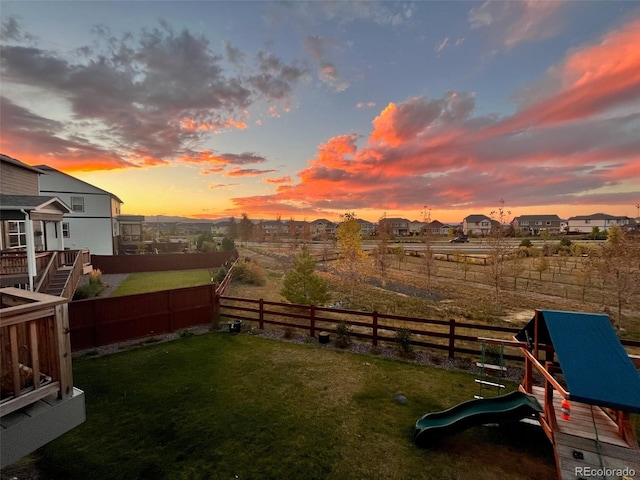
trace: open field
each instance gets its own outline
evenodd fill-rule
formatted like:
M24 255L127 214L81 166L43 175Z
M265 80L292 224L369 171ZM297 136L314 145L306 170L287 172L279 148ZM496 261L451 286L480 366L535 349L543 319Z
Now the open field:
M549 269L541 272L535 270L534 258L519 259L519 276L505 279L500 295L500 306L496 308L494 292L483 277L487 267L479 263L462 263L437 260L428 286L424 270L424 259L410 255L390 256L390 266L383 280L373 269L370 275L373 285L359 285L357 289L343 283L332 271L332 262L318 262L317 270L331 281L332 302L342 302L342 308L358 310L375 310L386 313L437 319L455 319L515 326L522 325L532 317L534 309L553 309L591 312L616 311L609 303L612 299L595 286L585 287L580 285L582 257L549 257ZM234 284L229 294L233 296L279 301L283 300L279 293L286 270L291 267L291 260L297 251L285 246L267 247L257 247L239 249L241 257L249 257L264 267L268 281L266 286L258 287ZM640 340L640 300L637 296L623 311L622 329L618 332L621 338Z
M504 428L477 427L445 440L439 448L425 450L414 448L411 438L414 423L423 413L443 409L471 398L477 391L472 374L317 347L228 333L211 333L97 358L85 357L74 361L74 383L86 392L87 422L37 452L42 478L86 479L89 471L93 479L188 479L257 478L352 479L356 478L475 479L555 479L555 469L552 448L539 428L517 423ZM393 398L399 391L408 398L408 405L399 405Z

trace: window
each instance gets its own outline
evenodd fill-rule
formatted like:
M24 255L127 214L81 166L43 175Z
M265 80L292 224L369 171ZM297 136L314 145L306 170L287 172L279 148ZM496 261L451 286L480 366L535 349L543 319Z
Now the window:
M590 219L586 219L585 222L585 224L590 224Z
M84 198L82 197L71 197L71 207L72 211L77 212L83 212L85 211L84 206Z
M121 224L122 234L122 240L126 242L142 242L141 224Z
M529 221L522 221L520 222L521 226L527 226L529 225Z
M24 221L8 221L9 239L9 248L19 248L26 247L26 229Z
M70 232L69 223L67 222L63 222L62 224L62 228L63 238L69 238L70 236Z

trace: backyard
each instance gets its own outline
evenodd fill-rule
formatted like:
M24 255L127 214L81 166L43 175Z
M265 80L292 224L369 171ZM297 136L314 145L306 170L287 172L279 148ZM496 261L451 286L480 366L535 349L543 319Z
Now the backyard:
M413 447L412 431L415 421L425 413L446 408L471 398L477 391L472 374L302 344L217 332L134 349L109 356L80 358L74 361L74 384L86 392L87 422L38 451L35 457L42 478L85 479L90 471L94 479L303 478L352 479L356 478L555 479L553 450L540 429L523 423L502 427L476 427L444 441L439 448L424 450ZM403 406L393 399L398 392L406 396L409 402Z

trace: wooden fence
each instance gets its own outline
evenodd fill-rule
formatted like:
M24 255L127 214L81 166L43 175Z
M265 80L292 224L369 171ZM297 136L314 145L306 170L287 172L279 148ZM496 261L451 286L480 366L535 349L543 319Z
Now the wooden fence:
M200 286L115 297L96 298L70 302L69 309L71 344L74 351L106 345L123 341L174 332L181 329L212 322L215 310L216 300L215 285L208 284Z
M222 266L231 259L235 259L239 256L236 250L231 252L196 253L178 254L170 254L120 255L107 256L97 255L91 255L91 262L94 268L99 269L105 274L128 273L161 271L174 270L181 270L215 268Z
M234 321L251 322L261 329L269 325L300 330L313 337L322 332L336 333L337 325L343 322L350 326L350 336L371 342L373 347L400 342L395 333L403 329L411 333L410 345L430 349L446 351L449 358L454 358L456 354L481 356L482 344L477 338L486 337L508 340L521 329L519 328L462 322L454 320L434 320L384 314L375 311L366 312L302 305L298 305L226 296L220 298L220 318ZM504 360L523 361L523 356L505 353ZM622 344L629 347L640 347L640 341L622 340Z

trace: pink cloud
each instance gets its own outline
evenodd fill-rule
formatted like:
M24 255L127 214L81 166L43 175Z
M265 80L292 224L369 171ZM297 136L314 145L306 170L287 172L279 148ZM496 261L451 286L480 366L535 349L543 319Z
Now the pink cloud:
M513 208L524 208L528 205L591 204L630 205L637 201L632 193L640 190L640 135L640 50L632 48L640 43L640 20L634 20L604 36L599 42L569 52L565 59L552 68L541 82L552 87L541 94L537 83L533 85L520 109L511 116L474 116L475 94L463 92L449 92L441 98L414 97L402 102L388 104L372 122L372 130L363 145L359 146L357 134L335 136L319 146L316 155L298 175L299 184L277 186L275 194L265 197L252 197L250 202L235 198L236 204L260 209L260 198L267 200L269 210L283 204L294 209L337 211L353 209L376 209L417 210L427 203L434 208L484 209L495 206L499 198L505 198Z

